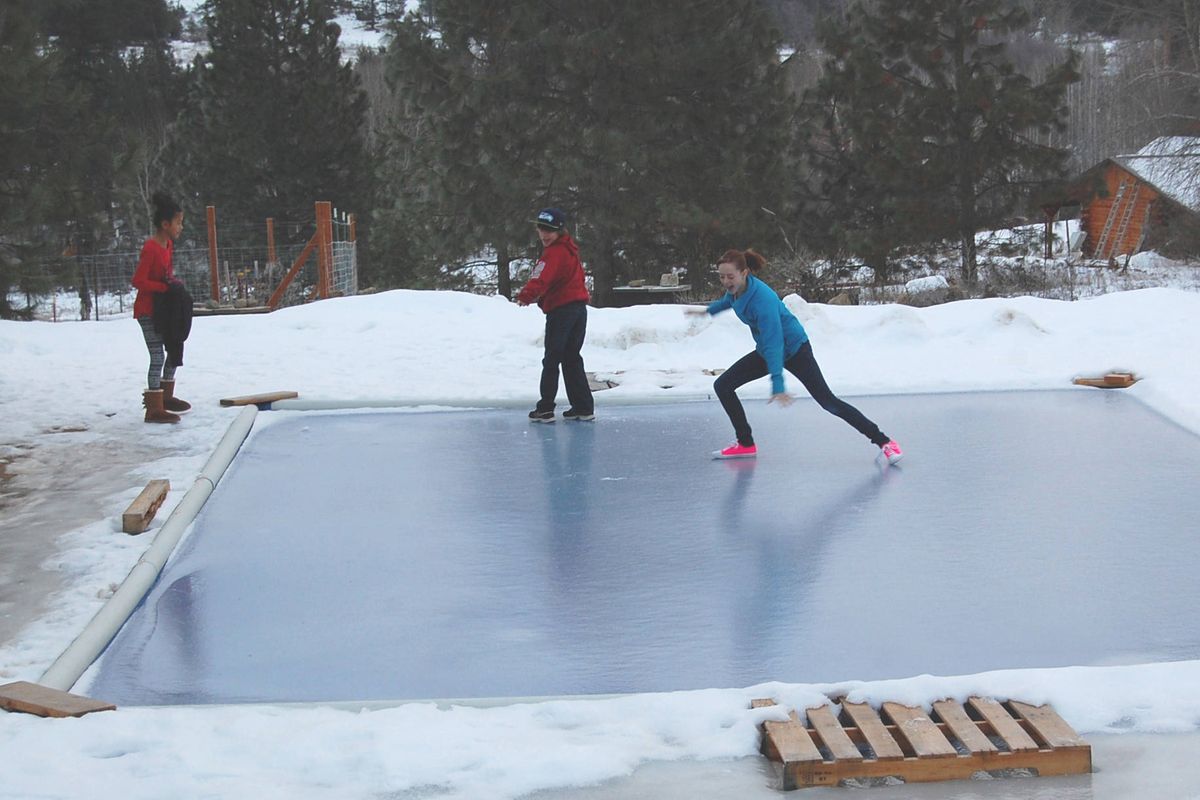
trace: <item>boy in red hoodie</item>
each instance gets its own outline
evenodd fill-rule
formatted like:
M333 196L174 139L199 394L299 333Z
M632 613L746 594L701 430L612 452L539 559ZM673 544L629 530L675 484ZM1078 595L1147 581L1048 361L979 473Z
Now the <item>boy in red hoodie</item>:
M535 222L543 250L528 282L518 295L517 301L522 307L536 301L546 315L545 336L545 352L540 383L540 399L528 418L533 422L553 423L560 364L570 406L563 416L565 420L594 421L594 400L589 386L581 353L586 331L587 305L590 296L586 288L577 245L566 230L566 214L558 208L547 208L540 211Z

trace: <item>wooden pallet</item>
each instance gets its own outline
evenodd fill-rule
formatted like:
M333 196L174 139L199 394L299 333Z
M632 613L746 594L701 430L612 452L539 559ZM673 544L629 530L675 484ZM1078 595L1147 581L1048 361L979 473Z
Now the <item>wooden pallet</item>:
M1097 378L1077 377L1073 379L1073 384L1101 388L1128 388L1139 380L1133 373L1123 372L1112 372Z
M977 773L1019 769L1033 771L1042 776L1086 773L1091 771L1091 749L1049 705L1035 706L1017 701L1002 702L973 696L965 705L948 699L933 704L933 713L892 702L884 702L879 712L866 703L842 702L838 717L830 705L807 709L805 722L792 710L789 721L770 721L763 723L762 753L783 765L783 790L820 786L834 786L848 780L896 777L910 783L969 779ZM775 705L772 699L753 700L753 708Z

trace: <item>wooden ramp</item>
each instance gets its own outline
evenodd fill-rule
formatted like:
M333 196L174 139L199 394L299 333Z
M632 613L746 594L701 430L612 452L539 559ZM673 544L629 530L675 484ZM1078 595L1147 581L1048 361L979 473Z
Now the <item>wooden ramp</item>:
M831 705L806 709L804 720L793 710L788 721L769 721L763 724L762 753L783 765L783 790L820 786L836 786L845 781L895 777L911 783L969 779L977 773L1027 769L1040 776L1090 773L1091 749L1049 705L1035 706L1017 701L1002 702L973 696L965 705L948 699L933 704L933 712L885 701L878 712L866 703L842 702L839 716ZM775 705L771 699L752 701L755 708Z

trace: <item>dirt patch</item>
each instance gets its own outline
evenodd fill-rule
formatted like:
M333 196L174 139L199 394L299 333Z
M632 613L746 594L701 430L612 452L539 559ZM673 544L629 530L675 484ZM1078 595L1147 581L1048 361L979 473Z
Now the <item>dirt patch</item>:
M26 444L24 445L4 445L5 449L11 452L7 455L0 456L0 512L19 501L26 491L16 479L19 469L14 464L27 455L34 446Z
M41 566L57 552L60 535L112 515L111 498L139 482L128 473L139 465L170 455L165 451L123 441L77 441L64 430L57 435L32 443L5 444L0 447L0 545L0 646L8 642L44 610L46 601L60 587L60 575Z

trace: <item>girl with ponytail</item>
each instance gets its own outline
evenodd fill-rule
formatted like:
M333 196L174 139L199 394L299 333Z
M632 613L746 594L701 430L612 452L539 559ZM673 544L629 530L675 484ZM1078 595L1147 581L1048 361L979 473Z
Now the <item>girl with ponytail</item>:
M150 359L147 384L149 388L143 394L143 403L146 409L144 421L152 423L176 423L180 421L179 414L190 410L190 404L174 396L176 363L167 352L163 336L156 328L154 321L155 299L173 291L183 292L182 284L175 276L173 270L173 244L183 230L183 213L179 204L165 194L155 193L153 197L153 235L145 241L132 281L133 286L138 290L133 309L134 316L140 326Z
M755 275L766 263L765 257L754 251L730 249L724 253L718 263L718 277L726 294L704 309L690 308L687 313L713 315L732 309L738 318L749 326L756 345L755 350L740 359L715 380L714 389L734 428L737 442L712 454L716 459L756 457L757 448L743 407L735 390L750 381L769 375L772 385L770 401L786 407L794 400L785 387L783 373L785 369L793 374L822 408L847 422L877 446L889 465L903 458L899 445L854 407L834 395L824 380L805 330L797 318L787 309L773 289Z

